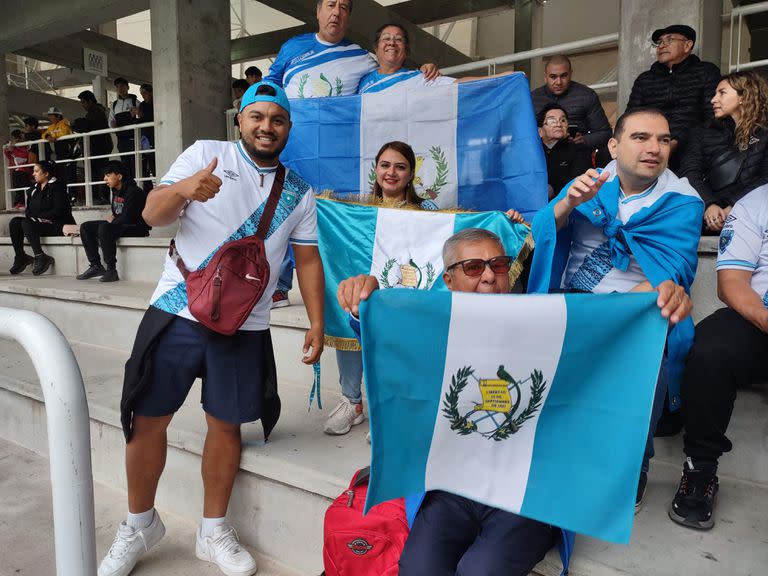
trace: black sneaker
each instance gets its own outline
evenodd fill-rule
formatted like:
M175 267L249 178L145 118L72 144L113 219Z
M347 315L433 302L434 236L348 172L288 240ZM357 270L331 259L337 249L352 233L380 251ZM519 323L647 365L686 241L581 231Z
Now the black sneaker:
M93 278L98 276L102 276L106 271L104 267L100 264L91 264L87 270L80 274L76 276L76 280L85 280Z
M642 509L647 483L647 472L641 471L639 479L636 497L635 508L635 515Z
M116 268L107 268L99 280L101 282L114 282L119 280L119 278Z
M34 264L32 272L34 276L38 276L44 273L55 263L55 259L43 253L34 257Z
M16 257L12 266L9 271L11 275L15 275L19 274L25 270L28 266L34 263L34 258L25 253L21 258Z
M701 530L708 530L714 526L713 511L715 500L719 487L719 481L714 471L695 470L689 457L684 465L681 481L676 494L669 508L669 517L675 522L685 526Z

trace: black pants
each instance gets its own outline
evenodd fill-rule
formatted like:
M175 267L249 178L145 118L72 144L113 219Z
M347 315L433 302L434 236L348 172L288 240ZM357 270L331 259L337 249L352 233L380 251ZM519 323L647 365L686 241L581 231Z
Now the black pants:
M130 138L118 138L117 143L118 152L135 152L135 142L133 138ZM125 155L118 158L125 166L131 178L135 178L135 156L131 155Z
M110 223L105 220L83 222L80 227L81 238L89 263L98 266L101 262L98 249L100 244L105 264L109 268L114 268L116 264L116 241L121 237L142 237L147 235L145 229L132 225L123 225Z
M62 236L62 226L57 224L35 222L28 218L24 217L15 217L10 220L9 225L10 235L16 258L21 258L24 253L24 237L26 237L33 250L34 255L38 255L43 253L40 243L40 237L45 236Z
M533 568L557 542L562 531L549 525L481 504L460 496L441 491L429 491L415 519L400 560L399 576L527 576Z
M722 308L706 318L696 326L695 342L686 366L682 389L685 424L684 443L685 454L693 460L696 468L715 468L718 460L723 453L731 450L732 444L725 434L731 417L738 388L765 381L768 377L768 365L762 356L768 352L768 336L731 308Z

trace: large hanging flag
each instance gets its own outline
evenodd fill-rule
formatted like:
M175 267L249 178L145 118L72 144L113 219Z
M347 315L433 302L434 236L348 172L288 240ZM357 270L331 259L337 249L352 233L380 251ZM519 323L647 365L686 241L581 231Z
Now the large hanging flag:
M300 174L318 190L333 190L337 195L368 193L372 188L375 155L384 143L395 140L405 141L413 147L417 157L415 187L418 194L435 202L441 208L459 207L475 211L516 209L529 219L547 203L547 177L546 164L537 130L527 79L521 72L507 76L465 83L430 87L396 87L383 92L354 96L291 100L293 125L287 146L281 157L282 161Z
M401 286L422 290L444 290L442 252L443 243L456 232L468 228L484 228L497 234L503 241L507 254L517 259L511 271L511 279L515 280L522 270L522 262L530 252L532 245L529 226L511 222L507 216L500 212L468 213L443 212L388 208L323 199L317 199L319 247L325 272L325 316L326 344L344 350L360 350L360 345L349 325L348 315L339 307L336 297L339 281L361 274L374 275L382 288Z
M657 294L487 295L441 291L433 293L400 290L378 291L361 308L361 337L371 425L372 465L366 508L389 499L439 489L563 528L613 542L628 543L634 516L634 501L651 414L652 403L668 326L656 305Z

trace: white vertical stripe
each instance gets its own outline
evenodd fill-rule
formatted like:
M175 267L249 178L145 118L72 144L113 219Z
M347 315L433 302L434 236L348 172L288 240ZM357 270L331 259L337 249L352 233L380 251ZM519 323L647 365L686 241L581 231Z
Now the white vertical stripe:
M372 262L370 273L378 279L383 288L388 282L392 287L400 281L400 265L406 265L412 260L420 270L421 289L427 288L427 279L432 278L429 288L439 278L443 271L442 260L442 248L445 240L453 234L455 214L379 208L377 212L377 220ZM386 266L387 270L387 283L381 280Z
M462 435L451 429L451 421L443 412L444 402L454 377L461 368L469 366L475 370L458 399L458 413L463 416L471 412L474 406L482 402L479 379L498 379L497 372L500 366L516 381L527 380L535 369L542 372L546 385L541 405L545 403L559 360L566 329L566 305L563 295L548 295L519 297L512 295L484 295L454 292L440 407L437 417L427 466L425 483L427 490L441 489L513 512L521 510L531 463L535 433L541 408L512 435L500 441L485 437L478 432ZM469 417L475 420L479 431L489 432L504 420L504 413L492 413L494 418L487 418L488 412L476 412ZM529 381L520 386L520 403L515 415L519 415L528 405L531 394ZM511 398L513 404L518 396L513 388Z
M376 154L384 143L395 140L404 141L412 147L417 157L416 190L420 195L431 198L442 208L458 206L458 180L456 138L458 107L458 84L415 87L403 84L381 92L361 95L360 175L361 191L370 191L370 173ZM442 153L446 163L445 184L435 190L439 175L436 161ZM433 199L430 191L438 193Z

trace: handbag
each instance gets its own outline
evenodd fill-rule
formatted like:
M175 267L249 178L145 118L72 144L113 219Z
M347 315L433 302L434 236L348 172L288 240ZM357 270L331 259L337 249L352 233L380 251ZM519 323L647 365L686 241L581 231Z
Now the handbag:
M730 147L724 151L711 161L708 173L708 181L710 186L713 191L718 191L736 182L740 174L746 156L746 152L741 152Z
M286 168L279 163L274 181L255 235L223 243L205 267L191 272L185 266L175 247L175 240L171 241L169 251L185 281L190 313L202 324L211 330L224 335L232 335L242 326L263 294L269 282L270 272L264 242L283 188Z

